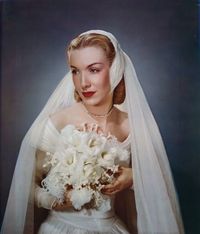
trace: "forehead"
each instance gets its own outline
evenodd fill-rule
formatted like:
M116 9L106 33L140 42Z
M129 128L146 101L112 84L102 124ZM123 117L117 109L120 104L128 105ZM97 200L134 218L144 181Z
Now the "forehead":
M77 67L78 66L88 66L89 64L96 63L108 63L108 58L107 60L106 54L102 48L100 47L87 47L83 48L77 49L71 51L69 54L69 64Z

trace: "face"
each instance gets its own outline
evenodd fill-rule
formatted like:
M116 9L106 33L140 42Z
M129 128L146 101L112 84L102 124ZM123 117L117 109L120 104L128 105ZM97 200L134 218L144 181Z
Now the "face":
M109 100L111 100L110 96L112 95L110 92L110 87L109 74L110 64L103 49L101 47L97 47L91 46L93 47L88 47L74 50L70 52L69 57L69 63L71 70L74 84L75 88L82 100L85 104L90 105L97 106L103 104Z

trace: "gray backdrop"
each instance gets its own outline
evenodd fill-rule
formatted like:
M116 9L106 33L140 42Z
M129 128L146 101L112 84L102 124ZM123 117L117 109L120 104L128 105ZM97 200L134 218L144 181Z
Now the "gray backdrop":
M179 196L185 227L188 234L196 234L200 233L199 217L200 175L199 125L198 120L200 112L198 95L200 86L198 68L198 33L197 16L198 6L195 1L171 0L154 0L150 1L138 0L118 0L108 1L76 0L42 1L32 0L22 1L16 0L14 1L0 1L2 21L1 54L1 161L0 171L1 221L3 215L13 172L21 140L31 124L40 111L55 87L68 70L66 62L65 49L70 40L81 32L91 29L103 29L111 32L116 36L124 50L129 54L133 61L140 81L161 131L165 143Z

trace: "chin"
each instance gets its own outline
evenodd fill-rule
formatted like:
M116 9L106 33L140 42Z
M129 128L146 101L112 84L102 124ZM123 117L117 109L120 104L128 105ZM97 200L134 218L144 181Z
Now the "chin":
M99 104L100 103L96 101L91 99L82 99L83 103L90 106L95 106Z
M104 100L99 100L96 98L91 97L89 98L84 98L83 96L82 100L84 104L91 106L99 106L102 102Z

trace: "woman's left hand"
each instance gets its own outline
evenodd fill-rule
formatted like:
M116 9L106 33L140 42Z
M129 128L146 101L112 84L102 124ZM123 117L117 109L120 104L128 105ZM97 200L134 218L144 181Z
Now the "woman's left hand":
M113 195L125 189L130 188L133 184L132 168L120 167L119 170L118 174L117 172L117 176L116 180L113 181L113 183L106 185L102 188L101 192L106 195Z

